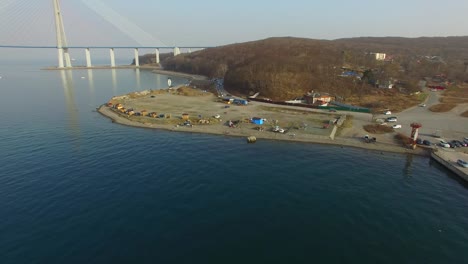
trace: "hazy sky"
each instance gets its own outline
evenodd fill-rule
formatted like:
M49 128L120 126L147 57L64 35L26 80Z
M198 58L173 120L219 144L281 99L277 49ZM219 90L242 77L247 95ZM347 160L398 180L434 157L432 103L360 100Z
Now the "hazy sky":
M364 36L400 36L407 37L468 35L468 0L448 0L444 1L426 0L397 0L389 1L367 0L342 1L336 0L291 0L287 1L261 0L234 0L230 1L212 0L180 0L176 1L144 0L67 0L61 1L64 23L69 45L148 45L152 43L185 46L215 46L261 39L276 36L288 36L321 39L331 39ZM0 27L0 44L27 45L55 45L52 0L0 0L0 23L9 27Z

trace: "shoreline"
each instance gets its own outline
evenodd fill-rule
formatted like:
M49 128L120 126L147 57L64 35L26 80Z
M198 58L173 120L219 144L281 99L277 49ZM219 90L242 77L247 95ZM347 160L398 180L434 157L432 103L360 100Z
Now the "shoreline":
M292 137L287 134L280 134L266 135L265 133L253 130L248 133L244 131L238 131L230 129L226 127L221 129L199 129L200 126L192 128L181 126L176 128L172 125L155 124L143 123L131 120L112 110L104 104L96 110L101 114L109 118L114 122L123 125L142 128L159 129L175 132L201 133L206 134L229 136L242 137L246 138L250 136L254 136L258 139L277 140L308 143L334 145L345 147L351 147L369 150L380 153L385 152L416 155L430 157L431 153L431 149L419 148L414 150L405 148L403 146L387 142L364 143L360 137L345 137L337 136L332 140L329 136L311 135L304 137L296 136ZM207 80L209 77L177 72L165 70L161 68L157 69L153 68L151 72L170 76L186 78L189 80Z
M208 78L206 76L183 73L165 70L161 68L156 68L158 69L152 69L152 71L150 72L158 74L171 76L176 77L186 78L190 80L208 80Z
M240 129L231 129L222 127L217 129L213 128L209 130L209 126L195 126L193 127L177 126L166 124L142 123L141 122L133 121L114 111L109 107L103 104L96 110L102 115L110 119L113 123L117 123L122 125L134 127L154 129L158 129L175 132L194 133L218 135L224 136L243 137L254 136L258 139L275 140L310 143L315 144L332 145L344 147L350 147L369 150L381 154L385 152L416 155L430 157L430 150L426 149L418 148L414 150L405 148L401 146L384 142L368 143L361 141L357 138L353 138L337 137L333 140L327 136L313 135L296 135L262 132L252 130L247 132ZM212 125L213 126L223 126L222 124Z
M137 67L134 65L118 65L114 66L106 65L101 65L89 66L91 67L80 65L76 65L78 66L73 66L70 68L59 68L55 66L52 66L41 68L41 70L73 70L94 69L132 69L153 70L157 70L161 67L157 66L147 65L139 65L141 66Z

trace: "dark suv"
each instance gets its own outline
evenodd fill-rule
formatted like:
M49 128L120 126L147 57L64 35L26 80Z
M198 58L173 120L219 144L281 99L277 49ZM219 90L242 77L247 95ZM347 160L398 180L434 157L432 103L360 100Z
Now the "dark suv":
M448 142L454 145L454 147L462 147L462 146L457 140L453 140L450 142Z

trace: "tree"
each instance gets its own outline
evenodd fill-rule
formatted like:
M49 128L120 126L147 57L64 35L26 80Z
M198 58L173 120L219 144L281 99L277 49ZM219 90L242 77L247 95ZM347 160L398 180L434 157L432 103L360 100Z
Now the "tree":
M371 69L367 69L369 70L364 71L363 75L361 79L363 82L367 82L368 84L375 85L376 81L375 75Z

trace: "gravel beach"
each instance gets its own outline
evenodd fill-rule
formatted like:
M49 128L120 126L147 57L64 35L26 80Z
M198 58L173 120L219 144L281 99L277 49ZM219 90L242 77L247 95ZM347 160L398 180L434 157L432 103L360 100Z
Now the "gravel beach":
M188 96L181 94L175 88L166 90L146 91L115 97L97 110L117 123L130 126L194 133L203 133L243 137L254 136L258 139L279 140L337 145L369 149L380 153L387 152L409 153L420 155L429 155L429 151L419 148L415 150L408 149L395 142L392 135L368 135L379 139L374 143L365 143L363 137L366 133L362 128L362 124L371 119L370 115L343 112L333 113L324 110L314 109L306 109L298 107L277 105L258 102L250 102L246 105L238 105L228 104L212 94L201 91L197 94ZM135 113L152 113L156 117L128 115L115 108L118 103L125 109L133 109ZM351 119L345 125L336 128L336 136L332 135L335 121L344 118ZM255 125L249 121L255 117L260 118L265 122L261 125ZM276 126L284 129L284 133L274 132ZM234 126L229 126L230 122Z

